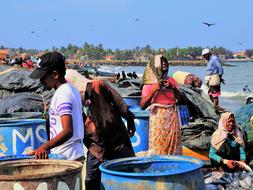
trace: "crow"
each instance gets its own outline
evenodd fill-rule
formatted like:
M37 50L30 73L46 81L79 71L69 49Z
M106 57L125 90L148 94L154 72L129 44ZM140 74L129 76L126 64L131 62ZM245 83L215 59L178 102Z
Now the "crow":
M213 25L215 25L215 23L211 23L203 22L203 24L207 25L209 27Z

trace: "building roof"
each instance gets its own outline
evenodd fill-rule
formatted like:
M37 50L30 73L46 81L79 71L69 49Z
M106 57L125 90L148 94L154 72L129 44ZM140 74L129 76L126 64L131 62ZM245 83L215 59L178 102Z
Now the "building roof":
M4 54L5 55L10 54L10 50L8 49L0 49L0 54Z
M245 56L245 51L242 51L238 52L234 52L233 55L238 55Z

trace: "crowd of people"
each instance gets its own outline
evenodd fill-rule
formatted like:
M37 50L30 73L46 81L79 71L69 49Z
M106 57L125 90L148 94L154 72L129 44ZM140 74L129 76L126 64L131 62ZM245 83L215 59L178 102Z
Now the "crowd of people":
M1 64L5 65L14 66L25 68L29 70L32 70L38 61L39 59L39 57L32 57L25 53L19 55L17 54L16 54L13 56L9 58L4 58L1 60Z
M83 143L88 150L86 160L86 173L85 184L86 190L95 190L100 188L101 173L98 168L100 164L107 160L135 156L130 139L135 133L134 115L130 110L119 93L112 88L105 82L101 80L89 80L74 70L66 69L64 56L56 52L49 52L42 55L37 65L31 74L30 78L39 80L47 89L56 89L51 102L49 110L50 118L50 139L44 144L30 153L37 158L48 158L49 151L53 153L65 155L68 160L75 160L85 162L85 157L83 147ZM179 89L178 83L188 85L196 88L200 88L202 84L201 79L194 74L181 72L174 76L169 77L169 64L166 58L162 55L156 55L148 64L145 70L142 79L140 108L150 110L149 123L149 144L148 149L152 154L161 155L182 155L182 142L180 121L177 110L177 105L185 105L186 101ZM234 115L230 112L226 112L221 115L218 128L214 133L212 137L210 151L210 156L213 166L227 170L243 169L236 161L246 162L246 142L243 131L237 126ZM216 56L212 55L209 49L204 49L202 55L208 60L207 67L207 84L209 88L208 94L216 109L220 111L218 97L220 94L220 84L224 81L222 77L224 71L219 60ZM123 78L127 78L124 70L121 74ZM126 127L121 118L126 119L127 125ZM135 78L137 76L135 72L131 76Z

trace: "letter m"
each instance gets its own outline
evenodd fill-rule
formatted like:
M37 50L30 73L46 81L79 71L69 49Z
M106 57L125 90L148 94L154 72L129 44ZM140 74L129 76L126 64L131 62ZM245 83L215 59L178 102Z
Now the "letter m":
M25 137L21 134L20 133L18 130L14 129L13 132L13 154L16 155L17 153L17 146L21 146L19 145L17 145L17 136L24 144L29 140L27 139L31 138L31 145L30 145L33 149L34 147L34 138L32 132L32 128L28 128L27 132L26 133ZM25 146L24 148L26 148Z

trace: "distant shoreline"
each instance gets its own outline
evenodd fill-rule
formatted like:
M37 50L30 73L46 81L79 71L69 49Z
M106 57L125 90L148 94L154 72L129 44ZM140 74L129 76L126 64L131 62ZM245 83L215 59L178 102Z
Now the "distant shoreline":
M68 63L77 64L82 63L92 65L103 65L122 66L146 66L148 62L148 61L129 60L87 60L80 62L82 61L76 60L67 60ZM169 64L173 66L206 66L207 62L206 60L168 60ZM231 62L253 62L253 59L232 59L230 60L225 60L221 61L224 63ZM226 66L229 66L229 64L226 64Z
M148 61L129 60L128 60L84 60L86 61L82 61L82 63L92 65L104 65L121 66L146 66L148 62ZM206 61L204 60L168 60L169 64L175 66L179 65L184 66L206 66ZM67 60L68 63L77 64L81 63L81 61L71 60Z

